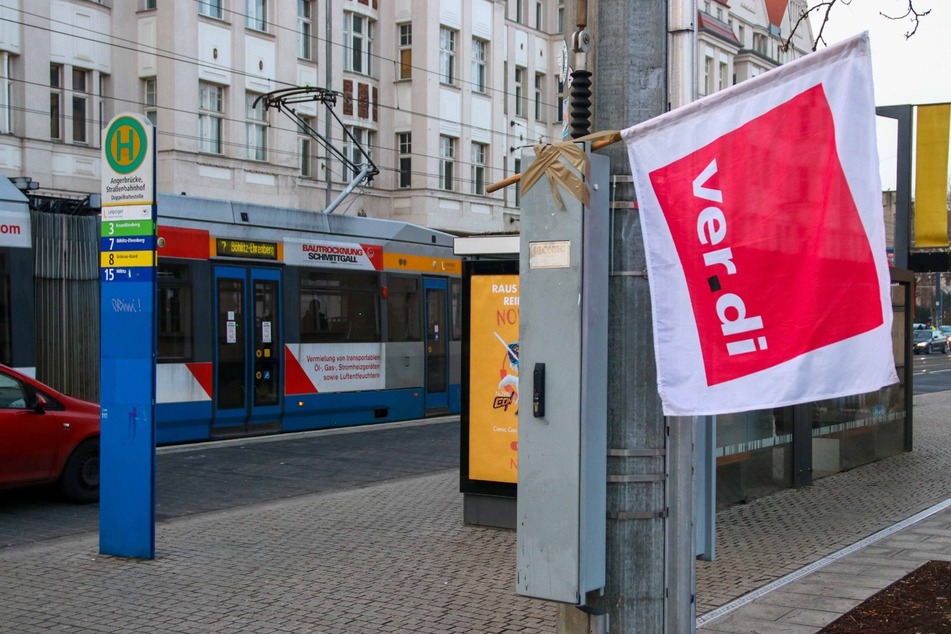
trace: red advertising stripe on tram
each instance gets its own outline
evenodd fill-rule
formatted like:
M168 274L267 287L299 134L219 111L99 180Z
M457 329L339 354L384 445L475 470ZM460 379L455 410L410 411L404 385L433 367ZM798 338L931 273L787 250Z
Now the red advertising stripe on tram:
M379 271L383 271L383 257L384 251L382 246L364 244L360 244L360 246L363 250L367 258L370 262L375 270Z
M211 398L213 394L213 377L212 364L209 362L201 363L186 363L185 365L205 392Z
M209 256L210 235L208 230L192 229L159 225L158 232L160 243L158 252L160 257L170 257L208 260Z
M285 395L299 394L314 394L319 392L301 366L298 360L287 346L285 346Z

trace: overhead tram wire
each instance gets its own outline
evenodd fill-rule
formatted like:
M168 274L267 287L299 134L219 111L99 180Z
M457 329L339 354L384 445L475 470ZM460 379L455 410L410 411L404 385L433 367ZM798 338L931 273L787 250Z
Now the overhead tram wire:
M11 19L0 17L0 21L6 21L23 26L43 30L54 34L80 38L92 42L135 52L145 52L164 59L203 67L206 63L197 58L185 56L159 47L148 47L131 40L81 27L74 27L100 37L85 37ZM494 128L477 126L470 123L463 123L427 114L404 109L398 106L378 103L377 106L436 121L452 123L471 130L492 132ZM20 9L21 14L47 19L51 22L71 26L68 23ZM227 71L243 77L259 77L238 68L228 67ZM513 94L501 89L486 87L486 92L500 93L506 97L513 97ZM393 64L400 64L398 60L387 58L372 53L371 57ZM296 84L268 77L273 83L296 88ZM427 74L439 75L439 71L433 71L422 67L411 66ZM296 29L275 24L269 23L279 29L297 33ZM126 46L110 42L105 42L100 38L108 38L130 44ZM247 14L230 10L225 11L245 18ZM312 36L318 41L327 43L327 40L318 36ZM547 107L556 108L555 104L540 102ZM331 41L331 45L341 47L345 46ZM141 50L144 48L155 51L151 53ZM463 82L459 79L460 83L472 84L472 82ZM538 139L543 142L548 139ZM197 3L201 0L193 0Z
M5 21L59 35L76 38L134 52L142 52L143 46L137 43L133 46L125 46L112 42L104 42L99 39L58 31L52 28L27 23L0 16L0 21ZM405 113L413 117L419 117L438 122L448 122L471 130L492 132L493 129L455 121L428 114L403 109L397 106L377 102L377 107ZM143 47L152 49L157 52L151 53L164 59L201 66L205 64L200 60L155 47ZM90 97L105 100L121 101L146 107L144 103L110 96L89 94ZM195 111L172 108L155 104L151 106L158 110L178 112L196 115ZM132 41L81 27L84 31L124 42ZM50 18L25 11L21 9L20 13L62 24L66 23ZM177 138L198 139L190 135L176 134L160 131L161 135ZM419 157L425 159L440 159L444 157L424 154L410 153L410 157ZM247 119L237 119L221 115L219 119L236 123L246 123ZM226 69L239 76L255 76L250 73L234 68ZM290 156L297 156L296 152L281 151L269 147L267 151ZM12 81L44 87L49 85L25 80L12 79ZM244 148L246 144L222 141L222 143L231 147ZM499 172L506 173L506 169L486 166L487 172ZM290 86L289 82L280 81L274 78L268 78L275 83ZM280 130L293 131L293 128L284 128L268 123L269 127L275 127ZM377 145L375 147L388 151L394 151L394 148ZM427 73L437 74L437 72L413 66ZM374 56L380 59L394 63L399 63L395 60ZM495 92L501 92L506 95L511 94L497 89L490 89ZM44 111L34 111L38 114L49 114ZM278 28L289 30L289 27L282 27L275 24ZM430 178L439 178L434 174L429 174ZM31 112L28 108L21 108L22 111ZM69 115L64 115L64 119L71 119ZM229 11L238 15L246 15L232 11ZM454 161L458 164L472 164ZM546 141L543 137L538 141ZM315 39L322 39L315 36Z
M7 107L12 111L48 118L50 111L9 104ZM198 136L168 131L158 128L157 135L167 138L200 141ZM110 96L89 95L91 98L123 103L143 108L147 105L142 102ZM270 145L267 150L269 154L291 158L295 158L300 154L295 150L283 150ZM197 111L154 105L156 110L197 116ZM41 88L49 88L48 84L19 79L10 79L11 83L35 86ZM233 149L242 149L248 146L244 143L222 140L222 145ZM440 174L414 170L412 174L430 179L439 179ZM418 153L410 153L410 158L433 159L442 160L441 156ZM485 165L487 181L491 182L489 175L498 172L505 173L505 169ZM395 152L396 148L377 144L369 146L380 152ZM398 173L400 169L386 165L378 166L381 172ZM231 123L245 124L247 120L221 116L222 120ZM60 116L65 120L74 121L73 117L64 111ZM271 126L281 131L294 132L294 128ZM471 179L457 177L455 180L461 183L471 182ZM457 160L456 165L471 166L471 163ZM97 119L87 117L86 122L96 123ZM223 156L218 154L208 153L209 156ZM343 180L342 172L337 175ZM332 169L325 164L325 169Z
M158 135L168 138L195 141L201 140L198 136L172 132L159 129ZM43 117L49 117L49 111L29 108L21 106L9 105L10 110ZM120 102L145 108L146 103L115 97L90 95L92 97L108 101ZM270 145L268 152L278 156L284 156L295 159L299 152L279 149ZM194 111L155 105L155 109L164 111L195 115ZM48 85L20 79L11 79L12 83L48 88ZM431 179L438 179L440 174L414 170L411 174ZM230 148L241 149L245 148L246 144L222 140L222 144ZM411 158L425 158L442 159L438 156L416 153L410 153ZM392 152L396 149L377 144L370 146L381 152ZM398 168L379 165L381 172L398 173ZM222 116L221 120L241 124L248 122L244 119L235 119ZM490 167L486 165L487 178L490 172L504 171L504 169ZM335 171L330 167L325 165L325 169L329 170L343 181L343 174ZM64 112L61 116L65 120L74 120L72 116ZM471 182L471 179L459 178L455 179L461 183ZM471 165L471 163L456 161L458 165ZM277 128L284 131L293 131L293 128ZM97 120L87 118L86 122L94 122ZM219 156L210 152L208 156Z

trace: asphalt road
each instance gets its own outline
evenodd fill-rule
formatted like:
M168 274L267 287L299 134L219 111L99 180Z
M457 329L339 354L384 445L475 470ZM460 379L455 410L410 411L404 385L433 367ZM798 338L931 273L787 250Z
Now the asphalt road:
M346 490L388 480L459 468L460 438L458 416L441 419L274 436L158 448L156 463L157 482L156 505L157 520L236 507L307 494ZM98 505L76 505L63 502L54 490L45 488L0 492L0 548L26 544L98 530ZM951 354L914 356L914 394L951 390Z
M951 354L940 354L934 353L930 355L914 355L913 364L913 394L920 394L951 390Z
M352 489L388 480L459 468L460 441L458 416L423 421L322 431L158 448L156 460L156 521L308 494ZM45 488L0 492L0 548L39 542L80 533L99 531L99 505L74 505L62 501L54 490Z

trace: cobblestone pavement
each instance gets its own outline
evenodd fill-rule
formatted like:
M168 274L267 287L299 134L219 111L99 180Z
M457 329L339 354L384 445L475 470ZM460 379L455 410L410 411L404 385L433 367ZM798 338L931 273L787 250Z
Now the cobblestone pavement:
M15 634L39 632L315 632L352 633L399 632L555 632L555 604L521 598L514 593L515 537L513 532L464 526L456 468L429 475L407 477L347 491L315 493L238 508L165 519L157 524L155 561L125 560L99 555L97 532L0 550L0 632ZM718 560L698 563L698 614L708 611L951 496L951 392L915 396L916 451L817 481L813 487L782 492L718 513Z
M697 563L697 613L701 614L847 546L951 497L951 391L914 396L914 451L887 458L852 470L816 480L811 487L784 491L720 511L717 515L717 561Z

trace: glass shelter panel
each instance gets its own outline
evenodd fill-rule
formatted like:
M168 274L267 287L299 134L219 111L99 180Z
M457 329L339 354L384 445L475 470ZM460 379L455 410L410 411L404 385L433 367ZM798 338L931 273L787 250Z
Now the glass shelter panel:
M746 501L792 486L792 471L793 409L789 407L717 416L716 426L717 504L722 505Z

